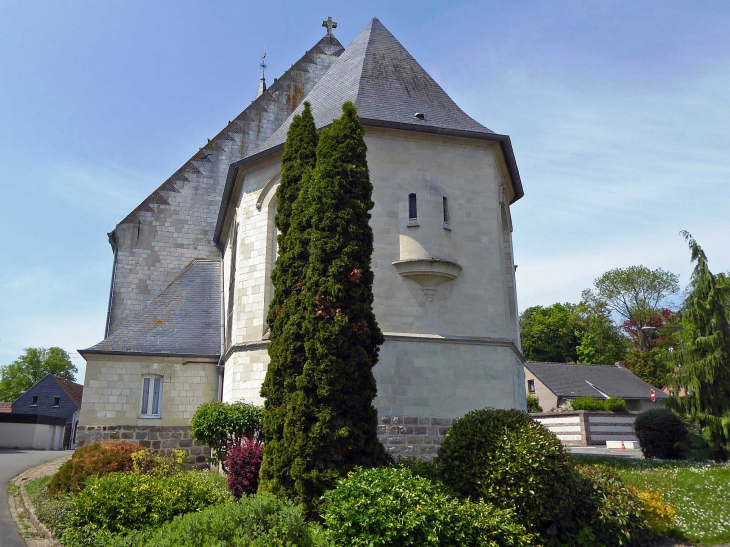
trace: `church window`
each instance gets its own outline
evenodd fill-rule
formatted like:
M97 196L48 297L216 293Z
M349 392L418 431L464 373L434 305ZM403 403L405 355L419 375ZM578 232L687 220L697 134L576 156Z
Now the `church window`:
M144 376L142 379L142 390L140 415L147 417L160 417L163 378L156 376Z
M409 220L417 220L417 197L415 193L411 193L409 196Z
M38 396L32 396L31 402L31 406L37 406L38 402Z
M443 219L445 227L448 227L450 224L450 218L448 206L448 198L444 196L443 199Z
M535 381L533 380L528 380L528 390L530 394L534 394L535 392Z

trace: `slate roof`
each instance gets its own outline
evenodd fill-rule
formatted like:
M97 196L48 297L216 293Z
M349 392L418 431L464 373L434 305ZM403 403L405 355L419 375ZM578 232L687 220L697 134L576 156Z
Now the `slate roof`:
M221 294L220 261L195 260L152 302L139 314L131 319L106 339L80 353L206 356L218 357L220 353L221 337Z
M645 382L625 368L614 366L586 365L573 365L561 363L526 362L525 366L552 392L559 397L568 397L591 396L598 398L602 397L601 393L628 399L650 399L650 393L652 386ZM668 396L659 389L654 387L657 399L662 399Z
M378 19L374 18L344 52L339 59L314 87L304 100L311 102L315 125L319 128L326 126L342 115L342 104L347 101L353 101L361 119L385 121L412 125L417 129L431 127L494 134L491 130L478 123L461 110L457 105L396 39ZM259 149L265 150L285 142L288 129L294 115L304 110L301 103L294 112ZM415 117L415 113L423 113L425 117L422 121Z
M53 376L53 377L59 385L67 394L76 405L79 409L81 406L83 391L83 385L73 382L57 376Z
M0 413L10 413L11 411L11 407L12 403L10 402L0 402Z

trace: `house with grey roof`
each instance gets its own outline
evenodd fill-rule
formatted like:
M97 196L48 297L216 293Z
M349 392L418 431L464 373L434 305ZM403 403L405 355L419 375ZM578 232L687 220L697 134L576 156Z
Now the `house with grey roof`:
M643 411L664 404L667 396L660 388L651 386L623 366L579 365L563 363L526 362L525 367L525 380L527 393L536 396L545 412L556 408L572 398L588 396L598 399L606 399L611 396L619 397L626 400L628 411ZM652 402L652 390L657 401Z
M430 458L450 422L477 407L525 408L524 370L520 348L512 244L511 208L524 194L510 138L492 130L463 111L379 20L373 18L346 49L333 34L334 22L326 20L326 34L269 87L262 74L256 98L108 234L114 258L105 339L80 353L87 361L80 443L120 437L155 450L183 448L194 463L203 463L206 449L190 440L189 421L200 404L215 399L263 404L260 392L268 364L269 331L265 320L273 290L271 272L277 257L276 208L282 150L292 118L309 102L318 130L330 126L348 100L356 106L363 127L375 206L370 215L373 232L374 312L385 338L374 373L379 387L374 403L383 425L380 437L390 452Z

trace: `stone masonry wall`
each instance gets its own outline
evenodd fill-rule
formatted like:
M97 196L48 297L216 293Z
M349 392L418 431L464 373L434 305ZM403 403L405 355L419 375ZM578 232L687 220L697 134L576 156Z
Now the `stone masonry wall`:
M379 416L378 437L385 447L388 454L396 458L400 457L417 458L423 460L430 460L434 458L446 434L457 418L420 417L406 416Z
M79 428L77 435L77 447L105 440L121 440L134 443L157 454L170 455L173 450L183 450L188 456L187 467L208 468L207 459L211 454L211 449L205 445L192 440L190 426L138 426L127 425L113 426L87 425Z

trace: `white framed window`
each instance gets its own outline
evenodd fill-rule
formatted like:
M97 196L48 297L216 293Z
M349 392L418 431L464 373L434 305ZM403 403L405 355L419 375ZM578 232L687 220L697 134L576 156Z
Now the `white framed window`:
M162 396L163 378L159 376L149 375L142 377L142 387L140 411L140 416L154 418L159 418L161 414L161 402Z
M528 391L530 394L534 394L535 392L535 384L534 380L528 380Z

